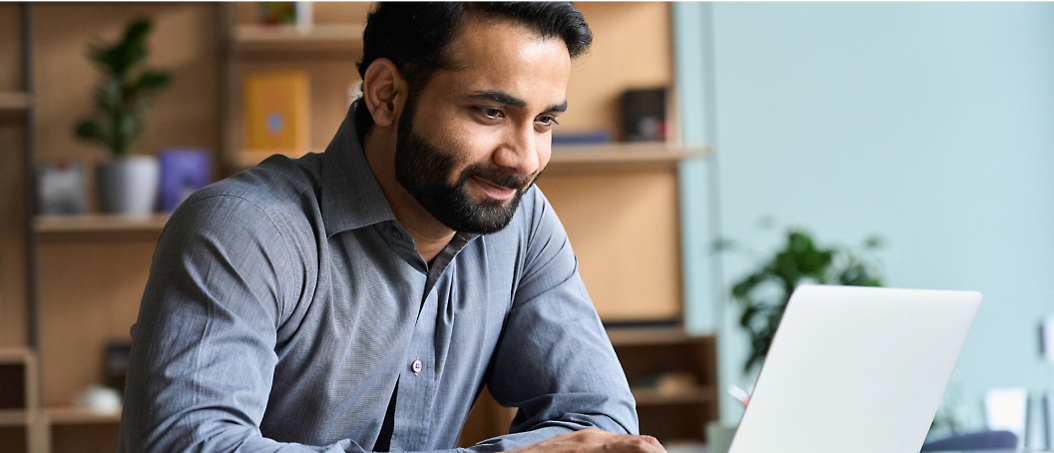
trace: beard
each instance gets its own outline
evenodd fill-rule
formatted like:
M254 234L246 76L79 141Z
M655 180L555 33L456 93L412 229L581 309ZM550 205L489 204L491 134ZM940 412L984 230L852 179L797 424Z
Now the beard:
M396 179L428 213L447 227L462 233L488 234L502 230L510 223L517 209L523 194L535 181L537 174L532 176L519 176L509 171L487 166L483 163L473 163L462 170L453 184L447 183L459 163L451 154L433 145L413 130L412 122L414 114L413 99L408 99L405 114L399 119L395 159ZM481 202L474 200L466 189L466 183L472 176L503 187L516 190L515 196L508 200L486 199Z

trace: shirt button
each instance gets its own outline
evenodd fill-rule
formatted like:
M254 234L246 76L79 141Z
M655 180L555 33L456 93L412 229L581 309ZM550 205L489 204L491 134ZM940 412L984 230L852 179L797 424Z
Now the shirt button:
M411 369L415 374L419 373L422 369L422 362L419 360L414 360L411 365Z
M391 235L396 239L402 239L402 235L398 229L394 228L392 228L391 231Z

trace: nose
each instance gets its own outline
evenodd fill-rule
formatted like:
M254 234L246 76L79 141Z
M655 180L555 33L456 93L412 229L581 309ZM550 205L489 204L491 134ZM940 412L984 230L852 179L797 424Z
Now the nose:
M526 176L535 174L540 169L542 158L539 153L543 151L539 145L539 139L532 122L522 126L511 128L506 133L502 144L494 155L494 163L499 166L513 169L518 175Z

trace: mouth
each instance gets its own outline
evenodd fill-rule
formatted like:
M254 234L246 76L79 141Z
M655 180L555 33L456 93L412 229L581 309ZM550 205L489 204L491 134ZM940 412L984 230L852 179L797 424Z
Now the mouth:
M477 176L470 177L483 191L489 198L500 200L507 200L513 198L518 190L495 184Z

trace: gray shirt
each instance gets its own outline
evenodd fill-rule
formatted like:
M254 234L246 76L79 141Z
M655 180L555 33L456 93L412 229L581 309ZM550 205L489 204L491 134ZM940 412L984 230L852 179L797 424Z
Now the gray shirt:
M535 186L527 191L509 227L485 236L458 233L429 266L416 252L412 239L396 220L366 161L349 115L324 153L293 160L276 155L255 167L197 192L173 214L158 242L137 323L132 328L133 345L120 433L120 451L365 451L375 446L392 392L398 382L391 451L428 451L454 448L464 420L484 385L503 406L519 408L510 434L478 444L469 451L498 451L531 444L571 430L594 427L617 433L637 433L635 405L625 377L577 271L577 262L562 226L542 193Z

